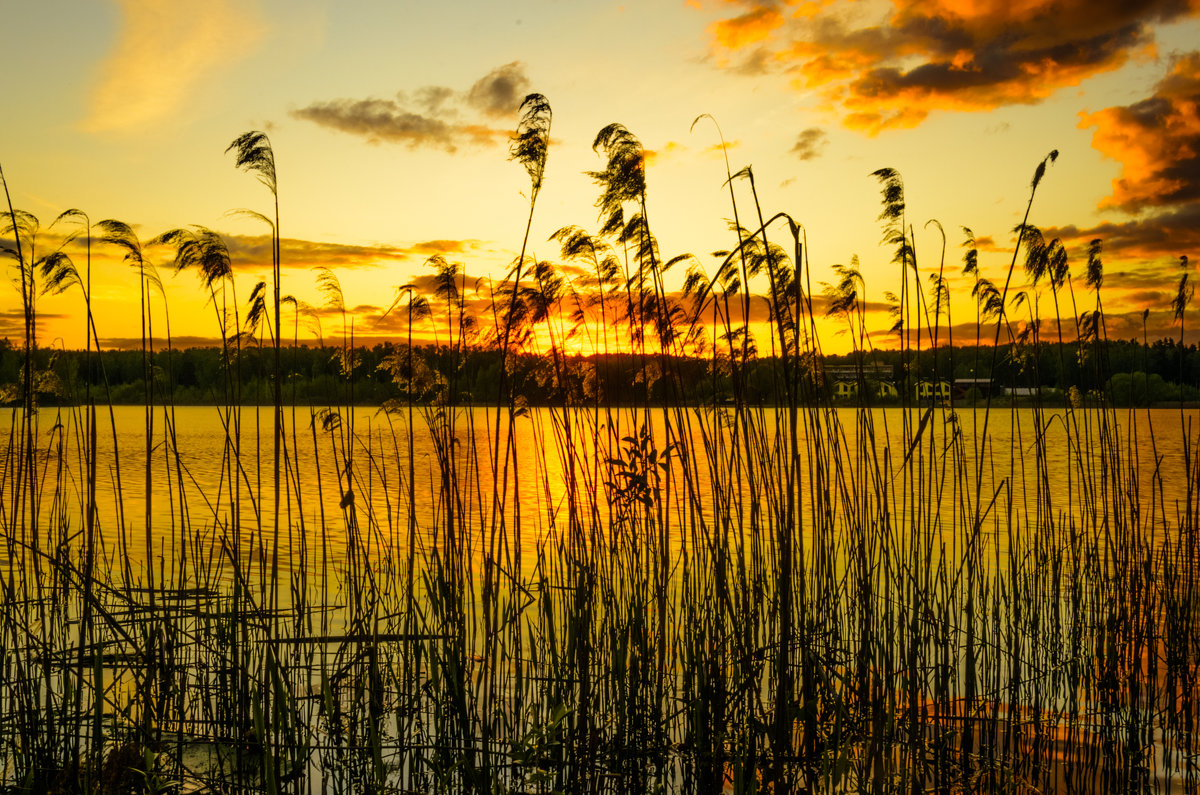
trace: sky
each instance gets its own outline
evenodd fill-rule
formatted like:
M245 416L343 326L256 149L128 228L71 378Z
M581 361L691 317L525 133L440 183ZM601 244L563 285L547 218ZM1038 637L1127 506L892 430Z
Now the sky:
M241 299L271 273L267 226L237 210L271 214L271 194L225 150L238 135L256 129L268 133L277 167L284 293L320 306L315 266L334 270L361 343L395 337L395 316L384 314L400 286L431 272L425 261L439 253L474 279L502 279L520 249L529 207L530 175L507 155L521 100L531 91L545 95L553 110L550 150L530 233L531 257L561 260L553 232L571 224L597 232L599 188L587 173L605 167L592 142L605 124L623 123L646 148L647 214L664 259L690 253L711 272L714 252L734 247L723 151L734 172L750 165L765 217L785 211L804 228L814 285L837 280L833 267L859 261L874 342L888 346L887 293L898 291L899 271L881 237L879 168L900 173L923 278L945 263L954 324L975 316L971 276L961 275L965 226L976 235L981 274L1003 285L1038 163L1057 150L1031 206L1029 222L1066 245L1081 311L1088 241L1103 240L1104 302L1110 338L1159 338L1180 335L1171 306L1182 273L1195 280L1200 248L1200 1L1046 0L661 0L625 4L603 0L520 0L506 3L326 2L319 0L110 0L0 0L8 36L0 57L9 80L0 102L0 164L14 206L41 219L36 255L52 252L72 223L53 221L69 208L131 225L144 242L174 228L198 226L217 230L231 247ZM140 333L138 279L113 247L96 246L93 256L93 306L102 345L127 347ZM215 344L219 331L196 275L173 272L171 251L156 245L145 252L161 272L166 310L175 345ZM82 294L39 297L39 345L76 348L84 346ZM22 333L19 284L10 265L0 307L0 335L18 340ZM734 182L743 221L754 213L748 182ZM850 346L829 327L827 351ZM1047 316L1045 284L1029 291ZM1018 269L1012 293L1025 286ZM81 265L82 248L67 249Z

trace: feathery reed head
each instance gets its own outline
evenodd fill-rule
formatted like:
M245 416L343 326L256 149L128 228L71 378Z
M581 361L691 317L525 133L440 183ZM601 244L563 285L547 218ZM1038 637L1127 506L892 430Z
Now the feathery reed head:
M905 207L903 185L903 181L900 175L894 168L881 168L871 173L882 185L882 209L878 218L892 224L898 222L903 216Z
M1184 255L1179 258L1182 272L1175 296L1172 302L1172 310L1176 321L1181 321L1187 306L1191 303L1194 292L1194 285L1191 284L1190 275L1187 271L1188 257Z
M838 278L837 284L823 284L823 294L828 300L828 306L825 313L826 317L846 317L858 306L859 291L863 285L863 280L859 267L859 260L856 255L852 257L850 266L838 264L833 266L834 271Z
M885 222L882 243L897 246L893 261L903 266L908 265L916 268L915 255L904 224L905 204L903 182L899 173L893 168L883 168L871 173L882 184L882 209L878 219Z
M23 239L30 239L39 231L40 225L38 218L29 212L21 210L0 213L0 235L9 235L18 236Z
M574 225L570 225L556 230L549 239L559 241L561 254L564 259L574 259L586 256L595 259L597 250L597 244L594 238L582 228Z
M317 288L324 298L327 307L339 312L345 312L344 295L339 281L335 273L329 268L325 266L316 266L311 269L316 273Z
M970 227L962 226L961 228L964 234L964 241L962 246L967 249L963 258L963 265L962 274L967 275L978 274L978 251L974 234Z
M1055 237L1047 247L1047 260L1048 272L1052 288L1057 290L1064 284L1069 274L1069 268L1067 252L1061 240Z
M410 292L407 304L408 308L411 313L413 318L423 318L431 316L432 312L432 307L427 297L414 292Z
M1042 232L1037 226L1030 224L1018 224L1013 230L1025 244L1025 252L1024 269L1032 284L1037 284L1046 274L1049 267L1049 247Z
M450 263L446 258L438 253L426 259L425 265L434 269L435 289L436 296L447 302L457 299L459 294L458 285L458 279L460 275L461 263Z
M69 256L60 250L37 260L37 266L41 272L44 281L42 289L43 294L50 295L57 295L63 293L73 285L81 284L78 272Z
M999 320L1003 315L1003 301L1000 289L996 285L986 278L980 278L973 287L972 295L976 300L981 318L985 320Z
M265 281L260 280L254 286L249 297L243 331L252 337L257 334L262 321L267 316L267 287Z
M141 244L134 230L126 223L118 220L106 219L96 223L95 227L100 233L99 241L115 246L124 251L124 259L136 268L144 265Z
M539 93L531 93L523 101L520 110L521 116L515 133L510 142L510 159L516 160L522 164L530 175L533 191L537 192L542 185L549 144L552 113L549 103L545 96Z
M1088 261L1085 281L1088 287L1098 291L1102 285L1103 279L1103 266L1101 258L1102 244L1102 240L1097 238L1090 241L1088 249Z
M232 279L232 267L230 254L226 244L220 236L208 228L197 226L190 230L181 228L165 232L152 240L152 244L162 244L175 248L174 267L177 272L187 269L197 270L202 283L206 289L211 291L216 284L223 280Z
M1043 178L1045 174L1048 164L1055 162L1058 156L1058 150L1055 149L1050 152L1037 166L1033 177L1031 181L1031 190L1035 191Z
M90 218L81 210L72 208L60 213L51 224L51 228L63 221L72 221L77 223L81 227L73 230L63 237L59 247L62 248L75 241L83 231L90 231ZM84 242L90 243L90 239Z
M606 234L615 226L624 227L616 219L623 216L622 204L627 201L638 202L643 198L646 189L645 176L645 155L641 141L620 123L613 123L604 127L597 135L592 148L608 157L605 171L587 173L604 189L597 203Z
M235 151L235 167L254 174L273 194L277 194L277 185L275 161L271 144L266 133L259 131L250 131L239 136L227 147L226 152Z

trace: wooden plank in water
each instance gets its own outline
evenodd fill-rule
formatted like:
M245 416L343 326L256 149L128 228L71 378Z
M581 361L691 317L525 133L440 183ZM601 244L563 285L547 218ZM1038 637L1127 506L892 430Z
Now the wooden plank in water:
M447 639L452 636L439 634L385 633L372 634L366 633L358 634L271 638L263 639L263 643L276 644L323 644L365 642L387 642Z

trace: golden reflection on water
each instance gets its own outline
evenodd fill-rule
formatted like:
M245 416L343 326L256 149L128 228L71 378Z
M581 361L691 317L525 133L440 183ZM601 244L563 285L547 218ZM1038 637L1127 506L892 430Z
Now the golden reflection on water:
M299 565L303 545L309 571L346 565L348 527L356 522L369 549L404 552L412 523L417 546L435 543L451 509L467 544L480 553L497 509L498 484L507 477L506 528L518 527L530 561L539 543L575 522L613 529L613 490L628 484L613 473L633 465L638 428L649 424L648 447L657 456L648 488L655 487L671 542L685 552L695 530L772 525L771 504L781 488L789 454L785 414L768 408L735 418L727 409L692 409L668 415L662 411L529 409L514 420L512 462L493 475L496 409L487 407L462 408L440 416L414 408L409 451L409 415L362 407L335 419L313 407L284 407L284 455L289 476L282 479L278 535L274 525L273 426L270 406L235 411L191 406L155 411L147 520L145 412L140 405L98 409L97 515L106 559L144 562L147 521L158 558L175 559L185 542L216 558L238 529L251 568L278 565L286 571ZM885 509L898 534L917 527L936 533L952 555L978 510L995 556L1006 554L1015 528L1082 525L1122 500L1135 500L1142 532L1151 540L1169 530L1177 502L1186 497L1184 416L1172 409L1110 412L995 408L987 419L985 444L982 409L838 409L800 416L800 530L810 530L804 508L817 496L832 501L835 516L847 514L864 493ZM39 413L40 516L47 517L59 486L62 515L72 527L81 527L86 496L79 410L45 408ZM1101 493L1094 485L1106 449L1131 465L1123 494ZM10 451L0 472L12 505L15 465ZM439 454L433 427L453 433L454 443ZM777 483L763 482L763 471L780 473ZM16 409L0 416L11 424ZM751 448L759 461L745 462ZM865 471L881 477L858 480Z

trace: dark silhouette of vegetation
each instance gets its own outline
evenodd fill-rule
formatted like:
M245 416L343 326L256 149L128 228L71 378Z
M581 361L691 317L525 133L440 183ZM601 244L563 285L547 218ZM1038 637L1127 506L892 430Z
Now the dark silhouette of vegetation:
M1036 348L1016 345L1001 351L991 372L991 347L947 346L915 352L879 349L863 354L824 354L819 371L826 371L819 383L809 373L807 393L813 399L829 398L836 373L859 367L900 389L919 380L989 378L1004 388L1042 389L1042 399L1054 402L1073 387L1081 393L1109 394L1115 405L1126 406L1128 388L1138 394L1137 405L1200 399L1200 346L1163 338L1147 345L1135 340L1108 340L1098 350L1109 366L1101 373L1077 356L1076 343L1043 343ZM457 359L440 347L385 343L354 349L355 404L374 407L411 396L420 405L441 397L430 390L430 383L455 381L456 389L443 397L455 405L492 405L499 388L503 356L499 349L481 346L465 348ZM635 354L561 355L557 365L550 354L516 353L509 363L509 383L523 406L561 405L587 393L590 402L613 406L660 402L666 385L655 380L648 391L639 371L642 362ZM157 394L177 405L218 405L225 400L223 385L230 376L238 378L242 405L270 405L273 352L249 346L238 353L238 367L231 367L229 351L218 348L161 349L148 356ZM44 405L85 404L88 391L103 392L112 403L142 405L146 396L139 351L109 350L97 352L42 350L35 351L31 364L43 388L37 400ZM342 347L288 347L285 405L332 405L344 400L346 383ZM728 367L693 355L669 358L682 383L679 398L691 406L733 401L734 375ZM779 404L778 387L791 373L783 357L755 357L740 365L737 387L745 389L744 400L754 404ZM24 364L23 352L6 341L0 341L0 383L17 384ZM1151 387L1125 386L1129 381L1150 378ZM429 312L427 303L416 302L419 314Z
M1182 341L1193 289L1185 266L1172 305L1179 339L1109 339L1100 240L1074 275L1065 247L1030 223L1034 196L1056 151L1038 165L1004 281L983 274L973 233L967 230L962 272L974 281L976 339L952 346L945 233L937 268L921 270L900 174L880 168L884 235L898 269L888 347L872 339L857 260L814 278L803 228L786 213L764 213L751 167L723 173L733 214L730 245L710 272L691 254L663 258L649 224L644 149L624 125L607 124L596 137L599 232L568 225L553 235L571 269L525 257L550 141L549 102L529 94L509 150L532 179L522 251L480 318L467 312L471 286L460 264L432 256L432 288L402 285L387 313L407 324L395 343L360 345L335 271L317 270L324 311L342 322L336 345L298 345L300 320L314 311L281 292L275 157L264 133L241 135L228 150L273 193L272 231L274 276L238 299L229 251L219 235L198 226L164 232L176 271L195 270L216 318L219 347L176 349L160 280L129 224L62 215L122 254L138 275L142 326L138 351L98 351L88 264L83 276L63 250L41 251L37 218L10 206L0 229L24 316L24 339L0 344L0 382L10 427L0 458L0 791L17 793L220 792L668 793L1195 791L1199 786L1197 535L1200 530L1200 436L1187 407L1200 388L1200 350ZM36 341L38 296L78 288L86 306L86 351L44 350ZM813 282L853 350L839 357L822 351ZM221 430L190 451L180 428L187 402ZM116 426L118 403L140 405L141 430ZM109 404L111 443L97 433L97 405ZM686 266L683 291L669 291L663 275ZM1042 306L1052 302L1055 331L1042 339ZM974 394L930 388L967 378ZM1014 400L998 397L989 382L1024 391ZM581 337L597 354L571 354Z

